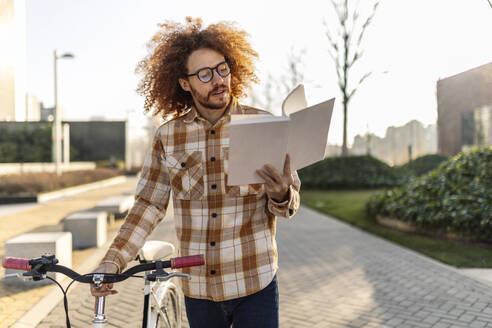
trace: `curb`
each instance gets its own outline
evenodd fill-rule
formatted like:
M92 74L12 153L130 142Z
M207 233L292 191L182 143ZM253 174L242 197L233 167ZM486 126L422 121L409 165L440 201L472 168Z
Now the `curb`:
M41 193L37 195L37 201L40 203L69 196L72 196L84 192L124 182L127 180L126 176L118 176L111 178L107 179L82 185L78 186L71 187L56 191L51 192Z
M35 328L63 299L63 294L57 285L53 284L53 288L44 296L14 324L10 328ZM111 244L116 234L115 231L105 244L97 249L84 260L75 270L78 272L90 272L95 269ZM67 276L58 283L65 289L71 281ZM80 284L76 281L69 290L67 296L74 289L75 285Z

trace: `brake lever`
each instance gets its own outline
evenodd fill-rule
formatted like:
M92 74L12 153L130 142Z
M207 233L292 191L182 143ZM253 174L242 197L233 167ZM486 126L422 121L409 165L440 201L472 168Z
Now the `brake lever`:
M183 273L179 272L173 272L169 273L166 273L166 275L162 275L162 276L154 274L150 276L155 280L153 280L150 281L154 281L156 280L159 281L166 281L174 277L178 277L187 278L190 280L191 280L191 276L188 274ZM147 280L147 275L146 278Z
M4 276L0 277L0 279L5 279L13 277L16 277L24 281L31 281L35 280L33 276L31 275L25 275L25 273L12 273L10 274L5 274ZM39 279L36 280L39 280L47 278L45 274L42 274L44 275L40 275Z

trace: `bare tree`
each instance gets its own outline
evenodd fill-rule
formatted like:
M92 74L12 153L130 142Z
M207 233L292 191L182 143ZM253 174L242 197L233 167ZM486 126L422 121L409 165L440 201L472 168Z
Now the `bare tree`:
M286 93L290 92L294 88L301 83L304 82L304 73L305 67L304 58L306 54L306 48L296 49L292 46L287 56L287 68L286 73L282 77L282 85Z
M335 64L338 81L338 85L343 97L342 101L344 113L343 133L342 156L348 155L347 140L347 113L350 101L359 87L373 72L368 72L362 75L356 86L350 86L349 74L355 63L361 59L364 53L361 46L366 30L372 21L379 5L379 1L375 1L370 13L364 20L359 16L359 8L360 0L356 4L354 9L349 4L349 0L331 0L334 9L338 20L338 28L333 32L325 21L326 33L329 43L329 54Z
M261 84L261 88L259 90L255 90L251 89L248 97L249 101L249 105L267 110L268 111L272 111L274 105L275 97L279 92L279 83L271 73L268 73L264 83Z
M255 107L257 106L273 112L274 106L278 105L278 101L279 95L289 93L295 87L304 81L304 71L305 67L304 62L304 57L306 53L305 49L296 50L293 46L287 55L287 67L281 75L276 77L269 71L265 80L266 81L262 85L260 92L255 92L251 89L249 98L251 106Z
M264 101L263 104L264 108L270 111L274 110L273 109L272 107L274 103L274 94L277 94L276 90L278 90L278 83L275 79L273 75L270 73L268 73L267 79L264 86L263 91L263 97Z

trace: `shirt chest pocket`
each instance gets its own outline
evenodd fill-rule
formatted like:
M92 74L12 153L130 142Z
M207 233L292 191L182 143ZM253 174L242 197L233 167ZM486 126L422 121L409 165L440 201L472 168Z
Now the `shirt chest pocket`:
M195 151L193 152L177 152L169 154L163 159L169 171L171 187L174 194L177 199L194 200L199 200L203 198L204 194L204 169L202 163L202 151Z

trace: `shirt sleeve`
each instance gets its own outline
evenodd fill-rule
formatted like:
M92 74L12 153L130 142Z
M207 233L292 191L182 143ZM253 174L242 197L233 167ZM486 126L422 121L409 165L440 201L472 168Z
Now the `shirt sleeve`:
M268 209L273 215L277 216L281 216L287 218L292 218L296 213L300 205L300 194L299 194L301 182L296 170L293 174L294 178L294 183L289 186L287 200L279 203L268 197Z
M101 262L102 263L114 263L118 268L119 273L126 267L126 264L134 259L138 251L143 245L147 237L164 218L169 202L171 188L168 170L163 161L164 153L163 147L158 130L154 137L151 150L144 163L136 189L135 202L125 219L125 221L119 230L112 244Z

